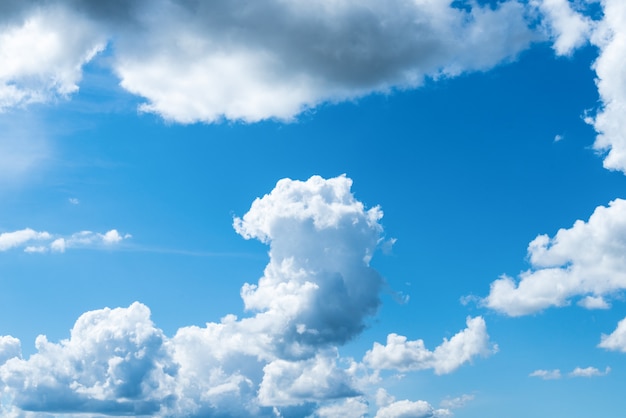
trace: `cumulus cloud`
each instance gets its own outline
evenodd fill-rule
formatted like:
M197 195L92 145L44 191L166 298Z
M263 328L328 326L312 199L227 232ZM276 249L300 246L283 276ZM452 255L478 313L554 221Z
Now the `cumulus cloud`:
M13 15L13 19L4 22L0 31L0 59L3 63L0 73L0 111L12 107L39 102L44 102L60 96L65 96L77 90L82 72L81 67L105 46L105 38L99 33L91 22L71 12L69 8L54 4L45 8L33 6L27 11Z
M3 409L15 415L26 412L42 417L51 414L147 415L157 417L182 416L192 417L363 416L369 409L366 397L377 377L377 371L368 369L366 364L339 356L337 346L355 337L378 308L382 279L368 264L382 237L381 210L377 207L368 209L351 194L351 180L343 176L326 180L315 176L306 181L281 180L272 192L256 200L244 217L234 219L235 230L246 238L256 238L270 245L269 262L257 284L245 284L240 294L250 314L242 319L228 314L218 322L180 328L173 337L168 337L151 322L149 309L138 301L126 308L104 309L87 312L77 320L67 339L54 344L42 335L36 339L36 353L27 358L20 357L20 342L12 337L0 338L0 387L4 387ZM468 319L468 329L458 334L435 350L433 366L437 371L448 372L471 357L486 337L483 318ZM387 395L378 412L379 417L421 416L435 417L446 416L447 410L434 408L424 401L398 401ZM90 243L94 240L117 242L121 234L113 232L106 234L81 233L63 240L64 245Z
M513 56L528 45L532 37L524 19L524 9L518 2L503 2L495 9L473 5L470 10L452 7L449 1L417 2L404 0L382 3L376 1L312 2L284 2L271 0L246 4L227 2L196 3L186 2L161 2L163 13L144 22L145 32L139 37L121 39L115 68L125 89L148 99L141 109L180 122L213 122L222 118L252 122L269 118L288 120L304 110L324 102L350 99L374 92L385 92L393 88L410 88L420 85L425 76L436 77L489 68Z
M600 341L599 347L604 348L608 350L626 352L626 318L619 322L617 327L611 334L607 335L603 334Z
M114 229L103 234L90 231L82 231L66 237L59 237L44 231L39 232L29 228L16 231L0 233L0 252L20 247L27 253L64 252L67 248L71 248L109 246L117 244L123 240L131 237L131 234L120 235L118 231Z
M626 200L617 199L609 203L608 207L597 207L587 222L578 219L570 229L560 229L554 237L540 235L529 244L528 253L531 269L520 274L519 281L505 275L492 283L489 295L481 302L486 306L510 316L517 316L531 314L553 306L559 307L568 305L574 299L580 296L579 305L589 309L605 309L609 306L606 300L626 288L626 261L623 256L626 249Z
M0 336L0 365L4 364L8 359L22 356L21 355L21 344L20 340L11 336Z
M553 40L553 48L558 55L569 55L577 48L588 42L594 24L591 19L578 12L572 8L572 3L567 0L531 0L531 4L538 8L544 17L546 29Z
M24 245L25 243L33 241L48 240L52 237L48 232L38 232L28 228L12 232L5 232L0 235L0 251L6 251L13 248Z
M335 403L321 407L316 412L316 416L320 418L334 418L338 417L353 418L361 418L367 415L368 409L368 404L364 399L357 397L351 398Z
M11 391L14 405L26 411L43 411L51 413L70 412L83 412L145 415L155 413L170 394L165 385L175 372L168 360L169 354L164 344L164 338L161 331L155 328L149 318L151 312L143 305L136 303L127 308L106 309L85 313L77 321L71 331L71 337L57 344L49 342L45 336L39 336L36 341L37 352L28 359L11 358L0 369L0 378Z
M604 155L604 166L608 169L621 171L626 173L626 123L623 117L623 110L626 106L626 68L622 59L626 51L626 43L624 39L626 35L626 4L620 0L605 0L601 2L603 9L603 19L597 23L597 28L591 36L591 42L600 49L599 56L593 66L597 76L596 83L602 104L601 110L593 117L588 117L587 121L593 125L598 134L593 148Z
M383 3L372 0L332 2L287 2L276 0L249 2L197 2L181 0L132 1L97 7L94 2L78 0L49 2L29 2L11 7L0 33L0 56L5 64L0 72L0 109L64 96L75 91L81 76L81 67L109 43L112 69L120 78L122 87L146 99L141 109L181 123L210 122L226 119L252 122L270 118L290 120L303 111L323 103L353 99L372 93L419 86L425 77L453 76L466 71L485 70L514 57L536 38L525 19L526 9L521 3L512 0L501 2L494 8L473 3L457 8L448 1L425 1L395 0Z
M382 228L379 222L383 212L377 207L366 210L363 204L355 199L350 190L353 181L344 176L325 180L318 176L314 176L305 182L286 179L279 181L271 193L254 201L249 211L241 218L234 218L234 229L246 239L256 238L270 245L270 261L258 284L245 284L241 292L246 309L260 313L259 317L289 319L283 326L291 333L291 340L299 344L324 343L343 343L359 333L365 325L364 319L375 312L379 304L379 291L383 283L381 276L368 264L382 236Z
M422 340L407 341L406 337L395 334L388 334L386 346L376 342L372 349L368 351L364 357L364 362L369 366L375 369L388 369L401 371L433 369L436 374L446 374L455 370L463 364L470 361L475 357L480 355L485 356L493 352L489 344L489 337L486 331L486 325L483 317L467 318L467 328L454 335L450 340L444 339L443 343L431 351L426 348Z
M418 401L400 400L392 403L379 409L374 418L432 418L449 417L453 415L449 410L441 409L435 410L430 404L424 401Z

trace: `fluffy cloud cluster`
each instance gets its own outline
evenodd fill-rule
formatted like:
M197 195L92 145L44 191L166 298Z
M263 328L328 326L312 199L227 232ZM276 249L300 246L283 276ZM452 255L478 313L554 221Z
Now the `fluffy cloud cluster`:
M449 409L434 409L429 403L422 401L397 400L383 389L379 389L377 395L377 404L379 408L374 418L438 418L449 417L453 415Z
M485 306L511 316L517 316L529 314L554 306L565 306L578 298L578 304L589 309L599 309L608 308L610 298L626 288L626 260L623 256L626 252L626 200L617 199L609 203L609 207L597 207L587 222L579 220L570 228L559 230L553 238L541 234L528 245L528 254L532 269L520 274L519 281L507 276L493 282L489 294L483 301Z
M606 154L604 165L607 169L618 170L626 173L626 123L623 117L623 113L626 106L626 66L622 58L626 52L626 4L620 0L603 0L602 4L604 9L604 15L593 34L591 40L600 50L600 54L593 66L597 75L596 82L602 103L602 108L594 118L588 118L589 123L592 123L598 135L594 145L595 149Z
M469 3L459 7L449 0L426 1L396 0L389 2L344 0L340 1L287 2L278 0L197 2L181 0L129 1L103 6L84 0L57 0L49 2L10 2L5 7L5 21L0 31L0 56L4 64L0 74L0 109L66 95L76 90L82 66L109 43L113 45L111 65L125 89L146 99L141 109L181 123L218 121L224 118L251 122L269 118L289 120L304 110L324 102L351 99L371 93L419 86L425 77L453 76L465 71L484 70L513 57L535 38L525 19L526 7L514 0L501 2L494 8Z
M489 345L489 337L486 331L486 325L483 317L467 318L467 328L454 335L450 340L444 339L443 343L433 351L426 349L423 340L407 341L406 337L395 334L388 334L386 346L375 342L372 349L367 352L364 358L366 364L375 369L391 369L401 371L419 370L432 368L436 374L444 374L452 372L465 363L480 355L489 355L492 351Z
M56 252L64 252L67 248L111 246L131 237L129 234L121 235L116 229L110 230L103 234L90 231L82 231L71 235L67 237L58 237L45 231L39 232L30 228L26 228L21 230L10 232L5 232L0 234L0 252L16 248L23 248L24 251L29 253Z
M36 340L37 353L27 359L20 356L20 341L12 337L0 337L0 387L3 391L1 409L18 415L22 412L47 413L208 417L364 416L369 409L364 393L371 391L368 364L383 360L359 362L338 356L337 345L355 337L378 307L382 278L368 264L382 238L381 211L378 207L367 209L350 193L351 180L343 176L328 180L314 177L306 181L281 180L272 192L254 202L247 214L234 220L235 229L244 237L259 239L270 245L269 262L257 284L244 284L241 295L250 315L244 318L227 315L219 322L181 328L170 338L151 322L149 308L137 302L127 308L105 309L85 313L76 321L69 338L54 344L41 335ZM483 319L468 319L468 328L434 350L436 371L448 372L482 349L486 336ZM396 401L387 395L378 412L379 417L423 416L428 417L446 416L447 410L436 410L424 401ZM118 234L105 234L101 238L116 242ZM33 230L20 240L38 238ZM383 355L367 354L380 360Z
M3 5L0 34L0 59L3 63L0 73L0 111L10 107L51 100L53 97L64 96L76 91L82 74L82 66L105 47L105 37L89 22L70 11L72 9L54 3L44 8L40 2L28 2L8 2Z

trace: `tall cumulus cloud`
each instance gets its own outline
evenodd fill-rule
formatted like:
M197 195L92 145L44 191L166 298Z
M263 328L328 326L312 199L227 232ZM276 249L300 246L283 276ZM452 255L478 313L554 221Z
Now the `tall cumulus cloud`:
M372 392L384 353L361 362L339 356L338 346L358 336L378 307L383 279L368 263L383 238L380 207L367 208L351 193L351 180L344 176L328 179L315 176L306 181L280 180L272 192L254 201L250 209L243 217L234 219L234 227L243 237L259 239L270 246L268 265L258 283L244 285L241 294L248 315L242 319L228 314L218 322L181 328L169 338L151 321L149 308L137 301L127 308L104 309L87 312L76 321L68 339L53 343L41 334L36 340L36 353L27 358L22 357L20 340L10 336L0 337L0 410L7 415L85 414L209 417L314 416L322 417L349 410L362 416L368 410L367 393ZM435 350L433 366L436 372L449 372L483 351L487 338L482 318L468 319L468 327ZM447 416L447 409L436 410L424 401L396 401L388 397L377 416L406 416L417 411L423 416Z

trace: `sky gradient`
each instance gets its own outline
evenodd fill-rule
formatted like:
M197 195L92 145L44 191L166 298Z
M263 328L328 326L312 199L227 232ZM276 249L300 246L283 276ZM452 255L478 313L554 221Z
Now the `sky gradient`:
M0 2L0 320L0 415L17 418L138 416L171 417L425 417L494 418L622 416L626 344L626 193L626 63L626 4L619 0L448 1L444 0L343 1L142 1L33 0Z

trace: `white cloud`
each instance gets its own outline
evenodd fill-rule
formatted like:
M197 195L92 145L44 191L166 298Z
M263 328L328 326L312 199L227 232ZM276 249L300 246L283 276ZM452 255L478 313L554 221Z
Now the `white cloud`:
M451 412L445 409L436 410L428 403L424 401L418 401L400 400L392 403L379 409L375 417L376 418L435 418L452 416Z
M266 365L263 369L263 379L259 387L258 396L261 405L272 406L295 405L327 399L352 397L360 394L352 386L351 378L347 373L336 366L336 353L333 349L330 353L324 351L309 359L298 361L289 361L280 359L274 360Z
M65 96L77 90L81 75L81 67L104 47L104 37L99 34L95 26L66 8L54 6L46 7L33 7L28 14L15 16L11 22L5 23L0 31L0 60L3 64L0 70L0 111L11 107L38 102L44 102L59 96Z
M8 359L21 357L21 344L20 340L11 336L0 336L0 365L4 364Z
M603 334L601 338L601 342L598 346L605 349L613 351L617 351L626 352L626 318L619 322L617 327L611 334L607 335Z
M530 377L536 377L540 378L544 380L554 380L559 379L562 377L561 373L559 369L550 370L546 370L540 369L529 374Z
M554 41L553 48L558 55L570 55L577 48L588 42L591 31L593 27L593 22L587 17L573 9L571 1L565 0L531 0L531 4L539 8L546 21L547 30Z
M594 367L587 367L585 368L577 367L566 375L570 378L581 377L588 377L586 378L594 377L605 376L609 374L611 370L611 367L606 367L604 371L602 371ZM536 377L540 378L544 380L556 380L561 379L562 375L560 369L548 370L539 369L533 372L528 376L532 377Z
M0 234L0 252L7 251L19 247L24 247L24 251L28 253L63 252L68 248L72 248L89 247L93 248L101 245L110 246L120 243L122 240L131 238L131 234L120 235L118 231L114 229L102 234L89 231L82 231L66 237L59 237L45 231L39 232L29 228L24 229L12 232L7 232ZM34 243L38 243L38 245L31 245Z
M531 269L519 275L519 281L505 275L492 283L489 295L482 302L485 306L511 316L517 316L529 314L554 306L567 306L575 297L585 297L579 302L581 306L592 309L604 309L608 307L606 299L626 288L626 259L622 256L626 251L626 200L617 199L609 203L609 207L597 207L587 222L577 220L570 229L560 229L553 238L541 234L528 245L528 252Z
M202 3L188 8L180 2L162 2L158 18L143 21L146 31L135 38L127 37L119 41L115 67L126 89L149 100L142 109L182 123L218 121L223 118L251 122L269 118L289 120L304 110L328 101L332 102L356 98L376 91L385 92L392 88L408 88L420 85L425 76L455 75L465 71L487 69L516 54L528 45L532 36L523 17L524 9L518 2L504 2L495 10L474 5L470 12L451 7L448 2L415 2L403 0L381 3L376 1L314 2L285 2L270 0L249 5L245 14L233 3Z
M0 233L0 251L6 251L13 248L23 245L29 242L34 241L47 240L51 238L50 234L46 232L38 232L28 228L12 232Z
M593 377L604 376L610 373L611 370L610 367L606 367L604 371L602 371L594 367L588 367L584 368L576 367L573 371L568 374L569 377Z
M449 1L425 1L395 0L383 3L374 0L331 2L291 2L267 0L250 3L242 14L240 5L230 2L186 2L177 0L129 1L115 7L95 6L90 2L58 0L35 6L23 5L19 13L11 14L0 33L0 57L4 64L0 74L0 108L45 101L74 92L81 77L81 67L109 42L112 46L112 67L125 89L146 99L141 109L181 123L210 122L226 119L252 122L270 118L290 120L303 111L323 103L354 99L371 93L418 87L425 77L453 76L468 71L485 70L514 57L535 38L525 19L526 8L516 1L505 1L494 8L473 4L468 8L452 7Z
M493 352L489 345L489 340L484 319L480 317L467 319L467 328L454 335L450 340L444 339L443 343L432 351L426 349L423 340L407 341L406 337L395 334L388 334L386 346L375 342L372 349L368 351L364 357L364 362L369 366L375 369L390 369L402 371L432 369L438 374L446 374L455 370L463 364L470 361L478 355L486 356Z
M347 418L361 418L367 416L368 408L367 402L364 399L356 397L358 398L351 398L322 407L317 410L315 415L320 418L334 418L338 417Z
M602 153L606 153L604 165L607 169L618 170L626 173L626 122L623 117L626 100L626 75L624 62L622 58L626 53L626 4L621 0L605 0L601 2L603 9L603 16L591 38L592 43L600 49L599 56L593 66L597 76L596 83L602 104L601 108L594 118L590 117L586 120L593 125L598 134L593 148Z
M586 296L578 302L578 305L590 310L595 309L609 309L611 306L603 297L599 296Z
M379 381L377 371L368 369L365 364L339 357L337 346L356 336L363 329L366 319L376 311L382 279L368 264L382 236L381 210L376 207L369 210L350 193L351 181L342 176L327 180L315 176L306 181L281 180L272 192L254 202L247 214L234 220L235 229L245 238L257 238L270 245L269 262L257 285L243 285L241 295L251 315L242 319L227 314L220 322L180 328L170 339L151 322L149 308L136 302L127 308L103 309L85 313L77 320L68 339L55 343L40 335L36 340L37 352L26 359L19 356L19 341L8 336L0 340L0 354L6 361L0 367L0 386L4 386L2 412L40 417L60 413L78 417L82 414L209 417L342 416L362 416L368 412L367 395ZM433 354L435 371L449 372L481 350L487 339L483 318L468 319L468 328L443 343ZM425 401L396 401L388 395L378 414L382 417L417 416L443 417L450 412L444 409L435 410ZM60 248L104 242L106 235L83 232L53 241ZM118 241L119 233L109 232L110 241Z
M367 210L350 192L352 181L344 176L325 180L317 175L304 182L286 179L279 181L271 193L254 201L248 213L234 220L235 230L246 239L255 238L270 244L270 261L258 284L244 284L241 294L247 310L259 312L259 318L287 320L283 325L293 335L288 339L298 345L316 343L343 343L363 330L365 318L375 312L379 304L379 294L383 281L379 274L369 266L369 261L381 238L382 228L379 222L383 212L377 207Z

